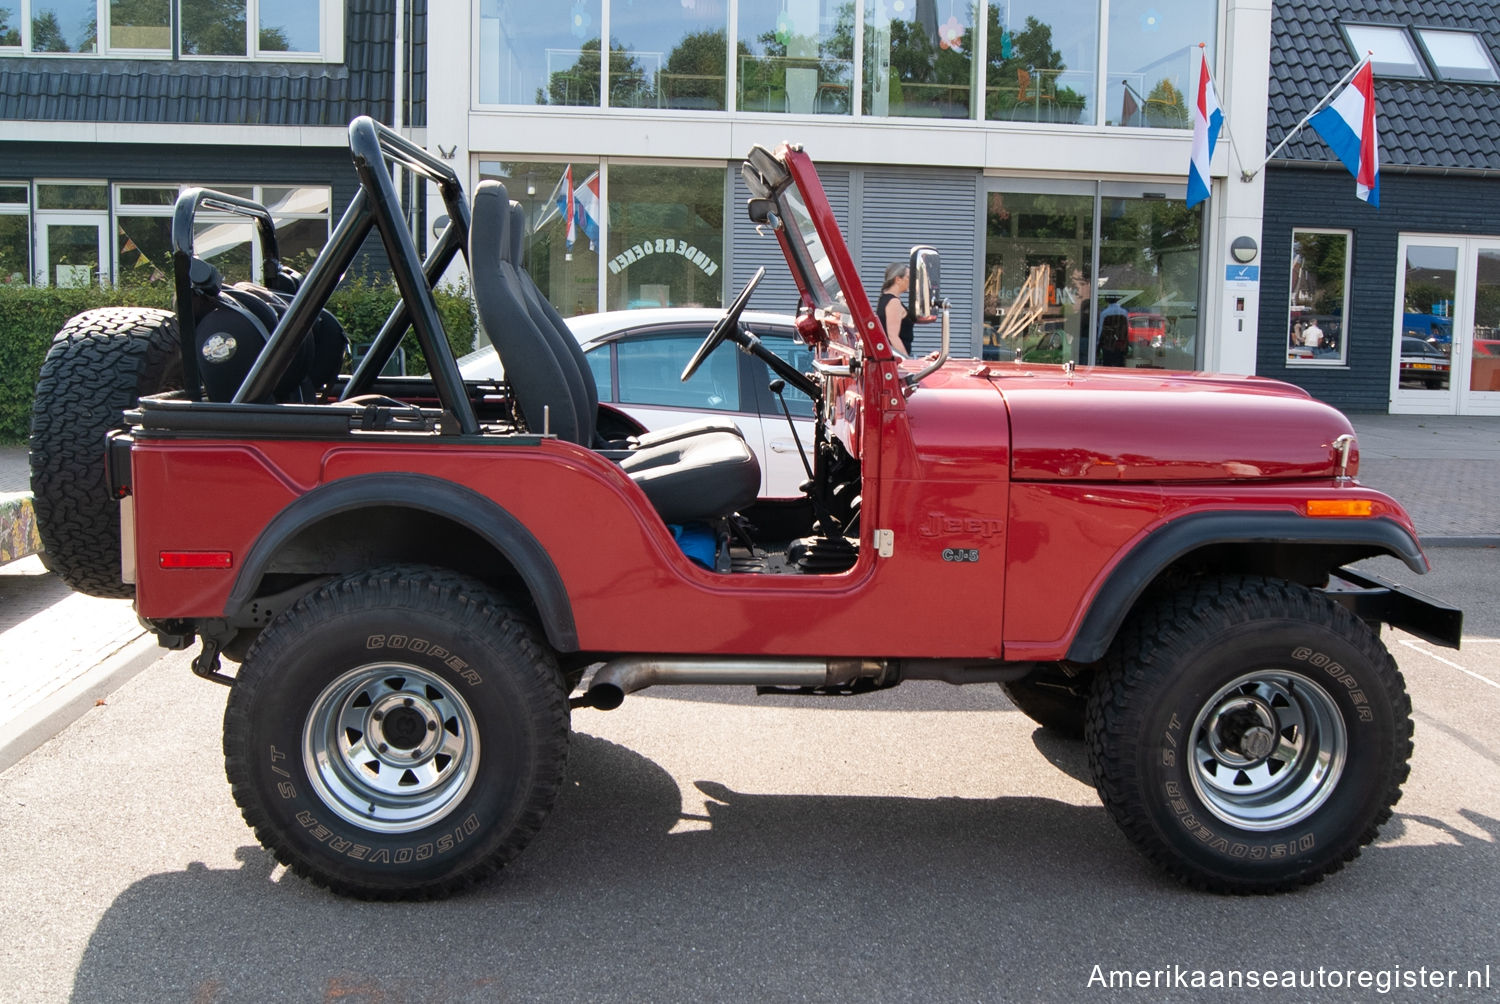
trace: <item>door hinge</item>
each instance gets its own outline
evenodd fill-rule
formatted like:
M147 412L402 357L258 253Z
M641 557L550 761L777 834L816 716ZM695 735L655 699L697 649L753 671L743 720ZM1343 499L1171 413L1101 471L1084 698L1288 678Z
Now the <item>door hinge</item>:
M884 559L892 556L894 545L894 531L889 529L876 529L874 538L877 554Z

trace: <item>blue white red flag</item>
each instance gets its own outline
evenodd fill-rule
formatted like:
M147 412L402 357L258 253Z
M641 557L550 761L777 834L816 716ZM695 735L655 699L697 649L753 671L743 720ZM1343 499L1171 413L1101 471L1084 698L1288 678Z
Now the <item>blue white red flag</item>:
M574 219L589 241L591 250L597 250L600 230L599 224L600 210L599 187L599 174L595 170L573 193L574 208L573 215L570 219L570 234Z
M1326 107L1312 116L1309 122L1355 177L1357 197L1378 208L1379 200L1379 168L1378 141L1372 67L1367 61L1340 94Z
M1206 199L1210 192L1210 165L1223 121L1223 114L1210 75L1205 52L1200 58L1200 65L1193 109L1194 130L1187 190L1186 206L1190 208Z
M571 163L565 167L563 175L555 189L555 204L564 221L565 229L565 245L567 250L571 250L576 237L574 188L572 182Z

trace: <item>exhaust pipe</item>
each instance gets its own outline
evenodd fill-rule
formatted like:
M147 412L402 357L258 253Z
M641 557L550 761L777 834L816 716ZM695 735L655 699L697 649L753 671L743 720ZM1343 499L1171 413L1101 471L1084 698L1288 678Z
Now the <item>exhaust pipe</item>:
M885 683L886 674L893 674L891 664L881 661L846 659L742 659L726 658L629 656L609 661L596 672L586 694L569 702L572 707L590 707L601 710L613 710L621 705L626 695L654 685L689 685L693 684L810 687L838 686L864 677Z

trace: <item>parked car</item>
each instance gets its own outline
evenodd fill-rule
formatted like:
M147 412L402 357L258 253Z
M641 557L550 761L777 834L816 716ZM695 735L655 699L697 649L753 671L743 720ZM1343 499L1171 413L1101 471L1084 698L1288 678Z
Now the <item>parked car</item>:
M808 478L787 418L769 387L772 376L762 361L723 343L686 383L679 379L681 372L723 311L699 308L650 308L579 315L565 320L584 351L598 387L601 403L612 405L653 431L703 417L728 418L735 422L758 457L762 472L761 497L777 498L800 497L799 485ZM747 310L741 322L771 350L800 370L810 370L811 355L796 335L792 316ZM804 447L813 442L813 403L804 393L786 385L783 395ZM465 379L501 378L504 372L496 351L487 346L458 360Z
M1420 338L1403 335L1402 339L1399 369L1399 383L1403 386L1418 385L1430 390L1447 389L1450 376L1451 359L1441 348Z
M1156 313L1133 311L1128 316L1129 340L1133 346L1144 345L1153 348L1160 348L1164 345L1166 334L1166 319L1163 315Z

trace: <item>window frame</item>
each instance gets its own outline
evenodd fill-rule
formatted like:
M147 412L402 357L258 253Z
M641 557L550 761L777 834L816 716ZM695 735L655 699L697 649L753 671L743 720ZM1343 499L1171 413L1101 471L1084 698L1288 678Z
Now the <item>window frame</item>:
M1285 365L1289 368L1348 367L1350 291L1350 282L1354 252L1354 230L1346 228L1308 226L1292 226L1289 251L1287 299L1288 309L1286 325ZM1295 257L1299 234L1318 234L1343 236L1345 240L1338 354L1337 358L1321 357L1292 357L1291 352L1291 333L1294 322L1292 310L1295 293L1292 267Z
M1401 37L1405 42L1413 58L1414 73L1407 73L1377 68L1375 73L1382 78L1408 80L1432 80L1433 76L1427 63L1425 52L1407 25L1386 23L1338 20L1338 27L1349 51L1357 61L1364 59L1367 51L1356 44L1349 32L1349 28L1368 29L1390 32ZM1381 63L1379 59L1372 57L1372 63ZM1384 62L1384 66L1393 65Z
M319 47L318 51L261 49L259 43L260 0L243 0L246 14L246 54L204 55L181 52L181 5L194 0L169 0L169 30L171 41L167 49L147 49L108 45L110 30L110 0L94 0L96 29L95 48L89 52L47 52L32 50L32 9L37 0L18 0L16 15L19 20L20 46L0 46L0 58L66 58L89 59L122 58L149 60L228 62L260 61L337 64L343 63L345 6L342 0L317 0L318 10Z
M1481 33L1466 29L1431 26L1412 25L1412 33L1422 56L1426 61L1435 79L1443 82L1492 86L1500 85L1500 66ZM1426 37L1428 33L1470 37L1477 43L1480 52L1487 62L1492 78L1488 80L1449 76L1428 46Z

